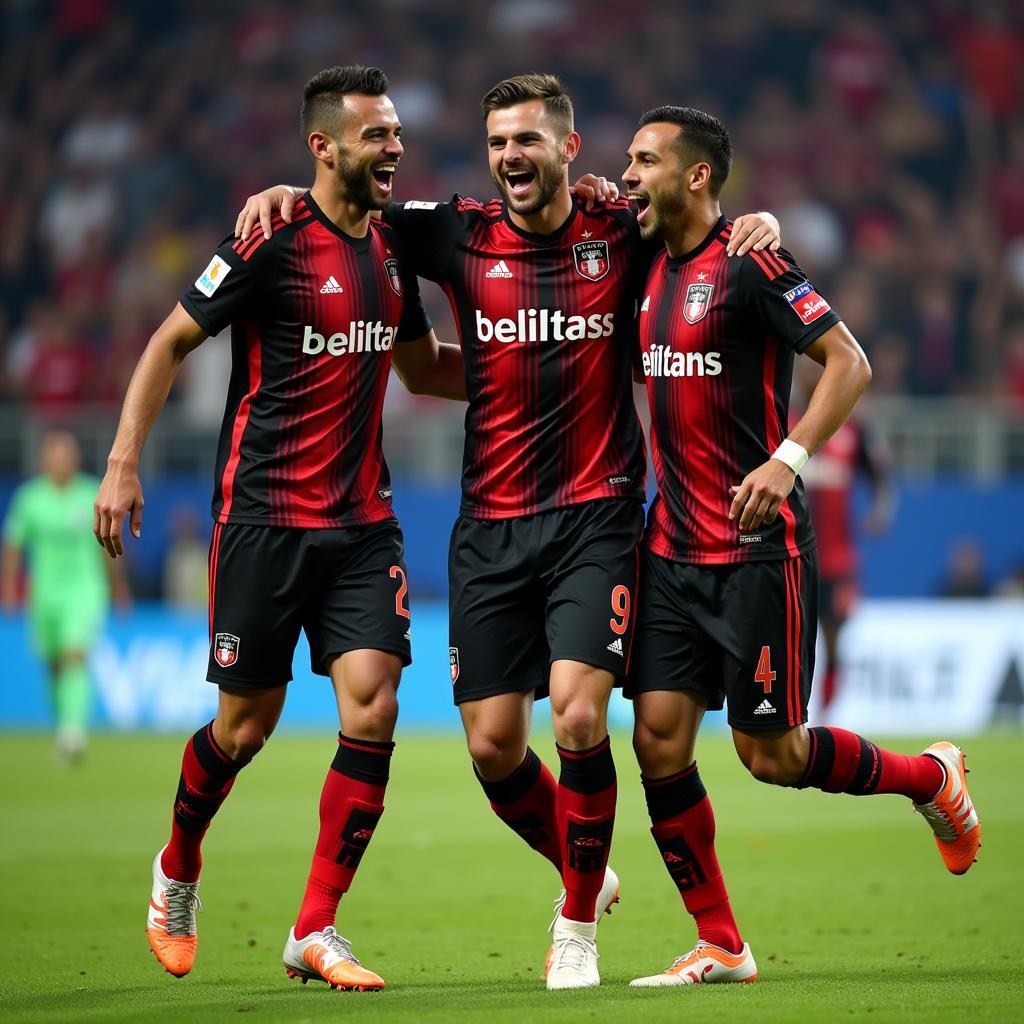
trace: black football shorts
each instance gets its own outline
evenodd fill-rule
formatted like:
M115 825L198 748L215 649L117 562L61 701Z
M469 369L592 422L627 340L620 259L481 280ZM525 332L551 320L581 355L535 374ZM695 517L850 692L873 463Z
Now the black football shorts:
M557 660L572 660L607 670L620 679L624 677L631 650L639 541L643 530L642 503L631 499L606 499L525 517L489 520L458 517L453 530L449 554L450 661L455 704L503 693L534 689L537 697L547 696L550 664Z
M641 549L637 633L625 695L631 697L640 692L687 689L703 696L710 709L721 709L728 699L728 724L741 731L779 730L805 723L814 665L818 610L818 570L815 550L789 560L748 562L732 565L695 565L672 561Z
M311 653L311 667L316 674L327 675L327 664L334 655L357 649L373 649L397 654L407 666L410 662L410 623L403 538L397 523L390 519L376 524L336 529L307 529L215 523L210 555L210 654L207 679L225 687L266 688L281 686L292 680L292 660L301 629L305 630Z

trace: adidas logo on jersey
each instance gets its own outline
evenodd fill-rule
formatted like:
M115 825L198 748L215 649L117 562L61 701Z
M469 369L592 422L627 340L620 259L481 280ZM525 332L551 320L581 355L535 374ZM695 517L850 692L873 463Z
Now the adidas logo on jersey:
M623 645L621 638L616 638L607 646L607 650L622 657L624 656Z
M490 279L499 278L509 279L513 277L512 273L504 260L501 260L485 273L485 277Z
M650 305L650 295L647 295L644 299L640 308L640 312L645 312L649 311Z
M652 345L649 351L645 351L642 355L644 374L648 377L690 377L717 376L722 372L721 353L693 351L685 352L677 352L665 345Z
M331 275L322 286L320 290L320 294L339 294L343 292L343 288L337 281L334 275Z
M776 710L765 698L761 703L753 712L755 715L776 714Z

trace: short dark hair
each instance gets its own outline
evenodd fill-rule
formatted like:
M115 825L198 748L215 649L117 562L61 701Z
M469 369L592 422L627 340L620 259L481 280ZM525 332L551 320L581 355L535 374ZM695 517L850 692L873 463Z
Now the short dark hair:
M556 75L533 72L512 77L499 82L486 93L481 102L481 108L485 119L493 111L537 99L543 99L547 115L555 122L562 136L574 130L574 115L572 102L562 82Z
M730 172L732 155L731 140L727 129L719 119L712 115L694 108L671 105L664 105L652 109L643 114L639 123L641 127L654 123L669 123L678 125L682 129L677 144L677 150L685 161L690 163L702 160L708 163L712 171L709 188L711 198L717 198Z
M300 127L304 141L312 131L320 131L333 136L339 135L343 117L343 96L350 93L377 97L386 93L389 85L387 75L378 68L355 64L331 67L321 70L306 83L300 117Z

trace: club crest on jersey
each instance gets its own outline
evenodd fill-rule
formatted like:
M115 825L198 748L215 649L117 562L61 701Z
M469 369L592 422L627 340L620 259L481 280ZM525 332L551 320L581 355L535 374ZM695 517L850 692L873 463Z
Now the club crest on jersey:
M587 280L596 281L606 276L610 268L608 241L600 240L575 243L572 248L573 256L576 271Z
M216 634L214 640L214 654L216 662L223 668L228 668L237 661L240 637L229 633L222 632Z
M384 267L387 273L390 285L395 294L402 297L402 287L398 260L394 258L384 260Z
M460 673L459 658L459 652L457 647L449 647L450 672L453 685L456 683Z
M683 317L690 325L695 324L705 317L709 308L714 286L710 284L689 284L687 290L683 307Z

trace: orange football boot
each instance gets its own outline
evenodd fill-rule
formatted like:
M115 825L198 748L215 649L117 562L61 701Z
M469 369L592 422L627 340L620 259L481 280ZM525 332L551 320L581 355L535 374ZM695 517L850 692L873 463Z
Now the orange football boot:
M161 866L162 848L154 860L152 868L153 884L147 922L147 935L152 951L166 971L177 977L182 977L190 971L195 961L197 946L196 912L203 908L198 895L199 882L186 883L175 881L164 875Z
M374 973L362 967L359 960L353 955L350 943L331 926L320 931L313 932L301 940L295 938L294 929L290 931L283 955L284 967L289 978L300 978L303 984L312 979L326 982L333 989L344 991L378 991L385 987L384 980Z
M945 783L929 803L913 805L914 810L924 816L935 834L935 841L946 868L955 875L965 874L975 862L981 836L980 820L969 795L966 782L966 759L962 751L950 741L940 741L930 746L922 753L937 760L945 770Z

